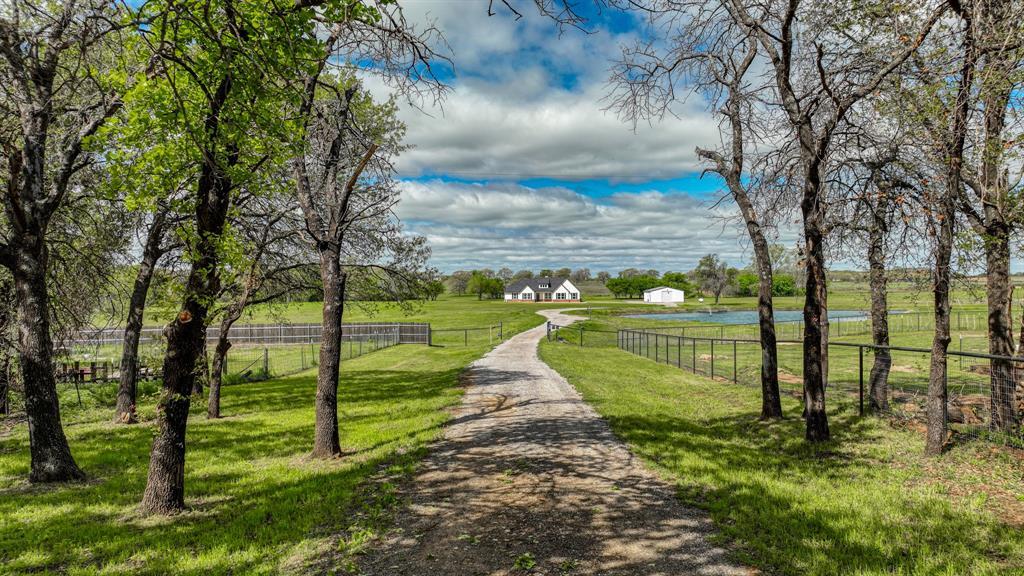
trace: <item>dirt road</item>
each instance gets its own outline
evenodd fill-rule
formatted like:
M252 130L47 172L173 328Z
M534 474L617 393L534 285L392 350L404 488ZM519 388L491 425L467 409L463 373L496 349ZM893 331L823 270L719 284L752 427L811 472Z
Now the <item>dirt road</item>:
M452 576L525 574L587 574L616 575L749 574L753 572L726 560L723 550L707 542L713 527L704 513L679 504L671 487L638 462L591 407L584 403L574 388L537 357L537 342L546 335L544 325L513 337L472 365L469 375L471 384L443 440L434 446L413 480L400 493L407 504L398 514L395 531L358 562L363 574L377 576L393 575ZM555 323L568 324L574 319L551 310L545 313Z

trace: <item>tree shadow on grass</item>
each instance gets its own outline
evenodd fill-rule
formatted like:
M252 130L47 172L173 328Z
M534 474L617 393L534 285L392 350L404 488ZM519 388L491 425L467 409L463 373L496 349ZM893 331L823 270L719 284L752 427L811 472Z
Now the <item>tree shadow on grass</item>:
M14 572L74 570L78 572L127 571L137 574L174 574L278 573L282 561L308 544L311 538L346 520L340 512L346 508L358 484L383 463L407 457L436 434L445 417L443 410L457 395L457 369L420 370L414 365L408 370L348 370L341 377L339 404L342 442L352 454L335 461L309 461L304 458L312 443L315 378L309 375L224 388L224 411L231 417L210 421L194 406L189 422L185 488L190 511L171 518L140 518L135 511L145 485L151 442L155 432L152 425L118 426L104 422L68 427L67 432L77 460L92 478L87 483L37 488L20 479L28 470L27 442L23 431L0 442L0 565Z
M850 446L887 441L878 424L843 412L831 416L833 441L817 447L802 441L803 421L797 417L770 424L758 423L752 413L701 419L699 424L689 419L662 413L654 415L617 415L608 419L615 431L647 457L676 477L682 499L708 510L724 535L737 540L758 563L788 574L855 572L862 573L1002 573L1023 559L1024 535L979 514L966 513L940 496L921 489L909 475L889 475L890 467L901 464L883 460L870 450L848 450Z

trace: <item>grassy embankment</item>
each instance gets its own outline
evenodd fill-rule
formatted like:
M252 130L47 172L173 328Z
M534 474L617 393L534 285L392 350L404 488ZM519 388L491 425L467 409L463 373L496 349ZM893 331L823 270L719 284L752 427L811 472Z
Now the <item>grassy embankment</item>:
M609 422L615 432L641 456L677 484L684 500L709 511L722 535L735 544L741 559L775 574L1024 574L1024 480L1020 455L980 443L960 447L936 460L923 457L921 435L873 418L858 418L852 402L832 402L830 413L834 441L813 447L804 442L797 398L785 397L786 420L769 424L757 422L760 404L758 388L709 380L614 349L588 349L552 342L541 342L541 357L570 381Z

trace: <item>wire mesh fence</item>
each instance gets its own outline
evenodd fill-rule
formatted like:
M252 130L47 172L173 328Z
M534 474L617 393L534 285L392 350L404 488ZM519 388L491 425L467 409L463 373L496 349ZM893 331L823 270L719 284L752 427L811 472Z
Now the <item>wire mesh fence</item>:
M646 331L685 337L727 339L756 339L760 336L758 323L724 324L717 323L704 325L673 325L646 327ZM927 312L890 312L888 320L890 334L901 334L928 331L934 329L934 315ZM869 313L865 312L858 316L830 318L828 322L830 336L834 338L844 338L871 334L871 322ZM986 328L986 318L983 313L959 312L951 315L951 329L957 333L985 332ZM776 338L797 340L801 338L803 333L803 320L795 321L775 321Z
M240 344L301 344L322 341L322 324L285 324L236 324L229 329L229 338L232 342ZM361 323L345 322L342 327L343 334L353 336L395 333L400 343L414 343L425 344L429 342L430 324L419 322L367 322ZM124 338L124 329L116 326L106 328L85 328L75 333L66 343L69 347L92 346L121 345ZM163 327L145 327L141 329L140 340L141 344L158 343L163 340ZM206 337L208 342L216 342L220 334L220 326L209 326L207 330Z
M495 344L503 341L509 334L502 321L497 324L481 327L476 327L429 329L429 344L433 346L466 346L484 344Z
M887 347L845 342L830 342L827 358L827 389L833 401L853 403L860 412L883 411L913 427L924 427L932 354L927 348ZM982 439L1024 448L1024 359L973 352L950 350L940 362L945 365L947 398L944 417L948 430L959 439ZM715 379L753 386L760 386L762 360L760 341L748 339L725 339L676 336L648 330L619 330L616 335L616 347L651 360ZM778 341L778 376L781 393L797 398L802 398L804 352L802 341ZM579 334L579 330L553 326L553 337L567 341L566 335Z
M284 344L258 345L244 342L230 347L224 362L223 375L226 384L259 380L293 374L315 367L319 364L320 342ZM76 346L68 350L57 362L55 367L58 382L80 384L115 381L120 379L121 346L108 344L99 346ZM400 344L399 334L394 329L379 333L348 333L342 335L340 351L342 360L359 357L371 352ZM160 379L162 361L165 349L160 343L150 343L139 348L139 380ZM212 366L213 350L211 345L207 350L207 362Z

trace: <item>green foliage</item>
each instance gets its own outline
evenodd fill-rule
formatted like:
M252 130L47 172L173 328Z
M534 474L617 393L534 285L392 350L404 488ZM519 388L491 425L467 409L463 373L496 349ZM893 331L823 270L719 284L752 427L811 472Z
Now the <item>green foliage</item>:
M490 298L503 298L504 284L500 278L491 277L480 271L474 271L468 281L467 288L469 292L477 295L479 299L483 299L485 295Z
M430 300L437 300L438 297L444 293L446 289L444 283L440 280L430 280L422 285L423 298Z
M756 296L758 292L759 278L757 274L753 272L742 272L736 276L735 280L737 289L736 295L743 297Z
M794 277L788 274L775 274L772 278L772 296L796 296L798 291Z
M631 276L612 278L607 281L605 285L616 297L637 298L643 297L643 291L665 284L653 276L641 275L638 276Z

